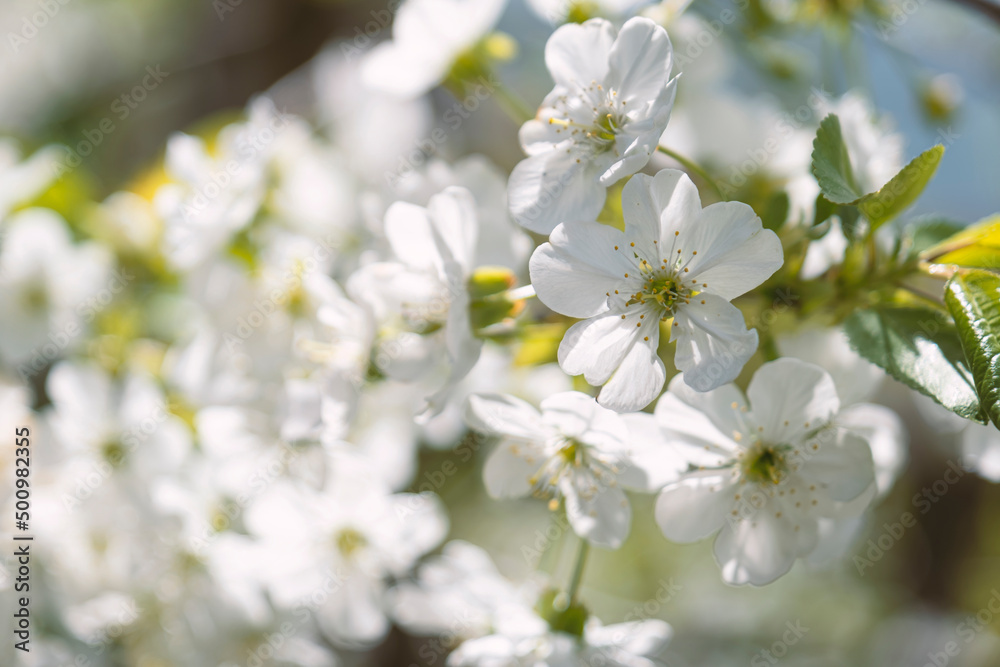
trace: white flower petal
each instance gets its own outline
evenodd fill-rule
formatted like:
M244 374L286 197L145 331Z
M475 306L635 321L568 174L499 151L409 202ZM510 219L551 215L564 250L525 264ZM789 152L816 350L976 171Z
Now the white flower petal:
M655 509L655 518L663 534L672 541L686 543L701 540L711 535L727 522L736 504L734 497L732 476L729 470L717 471L704 471L687 474L677 481L666 486L657 497Z
M551 428L558 431L562 435L576 439L585 444L610 451L617 451L626 444L628 436L627 427L618 414L599 405L594 398L581 392L572 391L556 394L541 402L542 419Z
M854 499L866 490L875 480L872 454L867 442L860 437L842 429L836 429L835 438L828 438L829 442L822 442L814 453L810 448L807 440L806 453L810 455L807 462L810 478L817 480L824 484L829 495L833 500L842 502ZM819 441L825 433L815 438Z
M430 54L415 53L413 49L407 49L394 42L385 42L376 46L366 55L361 67L362 80L366 88L400 98L414 98L428 92L444 78L448 71L449 63L447 59L434 57Z
M727 384L706 392L696 391L684 381L683 375L679 374L672 378L666 394L658 402L655 414L660 420L661 427L698 447L708 444L713 448L720 447L720 454L733 454L738 448L735 442L735 434L748 432L745 415L748 411L747 402L741 390L733 384Z
M783 262L783 252L780 240L774 232L764 228L751 207L741 202L719 202L704 209L698 222L683 236L684 256L691 250L699 253L687 263L691 273L701 283L707 283L707 291L730 300L758 286L778 270Z
M627 456L618 475L618 482L627 489L650 493L658 491L667 484L677 480L680 474L687 469L688 462L672 444L667 441L654 416L644 413L621 415L628 429L628 447Z
M326 603L317 610L316 617L319 627L328 638L336 644L349 647L366 647L374 645L384 637L389 628L389 623L382 608L381 598L383 593L382 584L373 581L360 572L352 572L345 576L341 584L342 588L333 595L328 596Z
M579 156L576 151L569 151L561 144L557 144L549 151L532 156L518 163L512 171L508 184L508 203L511 214L519 225L531 231L541 234L549 234L559 223L582 220L595 220L605 202L606 190L597 184L598 166Z
M643 409L655 400L662 390L665 380L665 367L657 352L659 333L658 323L654 320L644 331L648 334L648 341L639 338L637 334L631 347L598 395L598 403L617 412L633 412ZM625 323L638 318L626 318Z
M443 261L433 229L433 224L427 209L407 202L394 202L387 210L384 223L386 237L395 255L410 268L441 271Z
M429 200L427 210L433 222L436 233L436 240L446 258L455 262L467 272L471 271L478 233L478 226L475 200L470 192L463 187L451 186Z
M639 100L645 103L655 100L667 83L672 66L672 47L665 29L648 18L634 17L624 24L610 51L608 75L606 81L607 86L617 91L618 95L628 101Z
M673 629L664 621L657 619L645 619L647 620L627 622L600 627L588 627L585 634L586 644L603 649L611 648L630 658L637 656L656 657L673 636ZM638 667L648 663L633 660L621 663L629 667ZM595 666L602 663L594 661Z
M673 230L696 222L701 214L700 198L696 187L687 175L678 170L665 169L652 176L637 174L627 182L622 192L622 206L625 223L625 235L630 242L642 243L642 251L651 262L660 258L660 249L652 243L673 243Z
M963 465L973 469L982 477L992 482L1000 482L1000 432L991 424L984 425L970 424L963 432L961 438Z
M500 442L486 461L483 472L484 481L488 494L493 498L499 499L524 497L530 493L533 486L529 480L544 463L537 450L528 445L518 443ZM533 457L539 454L539 458Z
M842 410L835 421L868 442L874 464L879 497L887 494L909 460L908 433L899 416L892 410L884 406L864 403L859 403Z
M787 531L781 520L766 512L760 512L752 520L744 520L724 527L715 541L714 550L716 559L722 569L723 578L728 584L762 586L772 582L790 570L797 556L797 540L794 534Z
M570 225L560 225L553 231L549 242L538 247L529 261L529 273L538 298L553 311L572 317L583 318L592 317L607 310L610 293L623 275L632 269L632 264L613 249L625 245L621 232L611 227L597 223L577 223Z
M641 329L634 325L640 321L638 312L634 312L624 319L618 313L608 313L576 323L565 333L558 350L559 366L569 375L584 375L588 383L596 387L604 384L621 364Z
M675 384L683 383L683 378L678 376L671 383L671 389L662 396L656 406L655 417L667 440L687 463L698 466L718 466L734 458L739 448L733 438L743 430L731 430L727 434L704 413L681 400L674 391Z
M758 369L749 384L747 394L757 424L764 429L763 433L769 440L779 443L798 443L807 432L816 429L829 422L838 411L840 406L834 383L829 374L820 367L793 358L782 358L765 364Z
M602 19L593 19L581 24L567 24L560 27L550 36L545 48L545 63L557 86L566 86L572 88L589 85L593 81L603 82L609 70L609 58L616 35L612 23Z
M483 433L498 434L529 440L544 440L547 431L538 410L523 400L509 395L489 394L473 394L468 399L466 413L466 423L473 429Z
M756 330L747 329L742 313L726 300L713 294L703 293L691 298L690 303L679 306L674 318L675 324L671 332L671 340L676 340L675 366L683 372L684 381L698 391L709 391L734 380L757 349L758 337Z
M567 517L575 533L593 544L616 549L620 547L629 533L631 520L631 508L623 491L618 487L603 485L588 471L574 468L571 474L563 478L560 483L560 488L564 494Z

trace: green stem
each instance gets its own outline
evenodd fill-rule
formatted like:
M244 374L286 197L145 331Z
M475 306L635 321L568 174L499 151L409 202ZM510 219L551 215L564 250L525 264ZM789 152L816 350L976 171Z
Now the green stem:
M693 172L708 184L722 201L728 201L716 180L701 166L689 159L663 146L657 146L658 150L678 162L689 171Z
M567 591L570 606L574 605L577 599L578 592L589 551L589 542L581 537L580 546L578 550L575 564Z

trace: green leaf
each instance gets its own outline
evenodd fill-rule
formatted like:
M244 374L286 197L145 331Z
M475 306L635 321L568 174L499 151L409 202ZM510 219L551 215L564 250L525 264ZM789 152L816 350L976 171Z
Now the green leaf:
M955 320L962 347L971 369L977 391L984 410L992 422L1000 429L1000 276L986 271L975 269L955 274L946 286L945 301Z
M837 205L831 202L820 193L816 198L814 208L815 213L813 222L813 226L819 225L827 220L837 212Z
M876 192L862 197L857 202L858 207L869 221L873 230L896 217L913 203L923 191L935 173L945 150L942 145L936 145L916 157L889 181Z
M962 342L954 325L943 313L923 308L892 306L878 306L873 308L856 312L844 322L844 327L852 347L863 357L887 371L891 376L910 387L932 398L943 406L965 418L985 423L973 378L973 374L966 365Z
M945 240L953 237L964 229L964 225L959 222L937 216L925 216L912 221L906 226L904 234L907 242L907 252L909 257L920 257L928 250L939 245Z
M760 216L764 227L771 230L776 231L783 227L787 219L790 204L788 194L783 191L778 191L769 197Z
M849 240L857 239L861 230L858 224L860 213L856 206L849 204L843 205L830 202L820 193L815 202L813 228L818 227L835 215L839 218L842 231ZM821 238L826 232L810 234L812 238Z
M1000 270L1000 215L994 215L955 234L924 250L921 254L921 259L937 264L948 264L963 267L970 267L986 269L994 271Z
M861 192L855 182L847 149L842 136L839 118L834 114L829 114L821 123L813 143L812 162L812 172L820 186L822 194L831 202L839 204L847 204L855 202L866 193Z

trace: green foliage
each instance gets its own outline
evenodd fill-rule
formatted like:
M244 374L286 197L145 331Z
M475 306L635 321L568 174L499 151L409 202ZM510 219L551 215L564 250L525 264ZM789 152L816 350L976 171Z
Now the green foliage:
M932 263L985 269L995 271L1000 270L1000 215L994 215L953 235L924 250L920 258Z
M855 202L865 194L860 191L855 181L847 148L843 140L839 118L834 114L829 114L821 123L813 143L812 164L812 171L820 186L823 196L834 204L850 204Z
M875 193L867 194L857 202L857 206L869 221L873 230L896 217L913 203L923 191L935 173L944 153L944 146L936 145L915 158Z
M958 222L937 216L926 216L913 221L906 229L904 234L906 241L908 256L912 258L922 257L925 252L957 234L964 229L964 225Z
M974 269L957 273L946 286L945 301L955 320L961 344L970 367L983 409L991 421L1000 428L1000 276L990 272Z
M963 345L955 326L943 313L923 308L892 306L878 306L873 308L856 312L844 322L844 327L852 347L863 357L887 371L894 378L930 397L945 407L965 418L985 423L972 373L966 365Z
M935 173L944 153L944 146L937 145L920 154L877 191L872 193L864 193L855 180L849 154L843 137L839 119L835 114L829 114L821 123L813 143L812 172L820 186L821 194L817 201L815 225L836 214L842 218L844 230L849 238L856 238L857 213L863 214L870 224L868 233L897 217L919 197ZM853 215L846 214L848 210L854 211Z

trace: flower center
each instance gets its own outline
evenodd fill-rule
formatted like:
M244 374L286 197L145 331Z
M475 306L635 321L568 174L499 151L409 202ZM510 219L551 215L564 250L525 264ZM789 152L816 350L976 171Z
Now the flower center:
M698 251L678 247L679 231L675 231L672 241L668 247L656 240L652 240L652 248L656 250L652 261L641 255L643 245L630 242L626 246L615 245L613 250L631 255L630 260L637 269L624 274L626 290L621 296L616 289L613 296L610 292L606 296L624 301L625 308L636 305L653 308L660 321L664 322L673 315L679 304L690 304L693 298L709 287L706 283L699 283L689 265L698 256ZM622 320L627 316L622 313ZM674 326L679 326L675 319ZM703 298L700 303L706 304Z
M758 484L778 484L788 474L789 466L785 455L791 448L787 445L773 445L762 442L757 442L747 450L742 458L741 467L742 477L746 480Z
M39 282L32 284L22 292L21 300L27 310L35 313L44 311L49 306L49 295L44 285Z
M100 452L103 459L114 467L119 467L123 462L127 453L126 449L120 441L113 440L105 443L101 446Z
M644 289L637 292L626 302L626 306L633 305L637 303L645 305L649 301L653 301L666 311L671 313L677 301L687 301L692 294L692 290L683 284L681 280L673 273L661 269L657 271L651 271L647 280L643 285ZM649 265L644 263L644 267Z
M368 544L367 539L358 531L352 528L345 528L338 532L335 539L337 549L345 558L349 558Z
M549 124L560 126L556 133L568 132L571 138L588 145L597 153L605 152L613 148L618 134L622 132L627 119L624 108L625 102L618 103L617 91L605 89L594 80L588 87L578 86L577 95L562 95L553 106L560 116L549 117Z

